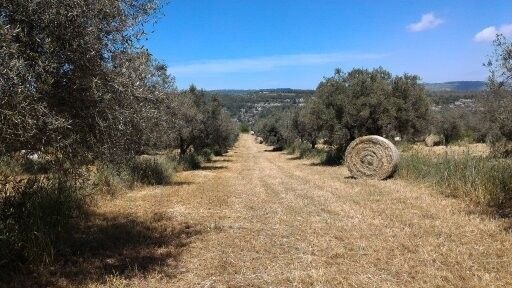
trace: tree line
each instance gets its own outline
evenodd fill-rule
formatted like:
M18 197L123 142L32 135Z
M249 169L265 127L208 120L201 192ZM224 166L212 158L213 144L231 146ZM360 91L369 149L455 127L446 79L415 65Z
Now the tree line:
M87 197L97 182L90 174L104 175L107 167L112 174L110 178L132 172L139 176L159 170L155 163L136 164L140 155L163 151L179 150L179 159L195 155L223 154L235 143L238 133L237 127L216 97L207 97L205 92L193 86L184 91L179 91L165 64L158 61L140 43L146 36L145 27L157 20L162 4L157 0L79 0L57 1L8 0L0 2L0 257L0 281L21 267L42 267L62 251L70 230L71 223L82 216ZM39 166L29 171L17 167L28 158Z
M0 51L2 59L0 66L1 75L0 92L0 154L5 155L23 150L44 151L61 160L82 165L98 160L105 162L117 162L123 159L128 159L149 149L165 149L178 147L183 154L191 147L197 149L210 148L222 154L233 142L234 128L228 116L216 98L207 102L205 93L193 87L187 91L181 92L177 90L174 78L167 73L167 67L153 58L148 51L138 45L140 39L144 34L144 25L153 18L159 7L159 2L152 0L137 1L127 0L100 0L85 4L84 0L73 0L63 3L56 1L7 1L0 7Z
M319 84L313 96L302 107L287 109L279 108L261 115L253 127L257 134L268 144L280 149L292 146L296 143L307 143L311 149L315 149L316 145L321 142L329 147L330 161L340 162L349 143L358 137L366 135L380 135L390 139L411 142L422 141L428 135L432 133L443 136L448 143L463 140L489 143L492 155L499 157L512 157L512 92L512 43L499 34L494 42L494 51L486 65L490 72L487 90L471 97L475 102L475 106L469 110L447 108L433 109L433 104L419 76L407 74L395 76L383 68L369 69L354 69L346 73L337 68L333 76L327 77ZM433 99L436 103L447 101L438 95Z
M382 135L389 138L400 137L404 139L415 139L426 129L430 107L424 87L419 83L419 77L407 74L400 76L394 76L383 68L377 68L372 70L364 69L354 69L346 74L337 68L333 76L325 78L318 86L313 97L308 100L303 107L287 111L283 113L273 113L268 117L261 118L255 125L255 130L267 143L280 147L284 147L297 141L306 142L314 149L319 141L333 148L333 156L340 160L349 143L358 137L366 135Z

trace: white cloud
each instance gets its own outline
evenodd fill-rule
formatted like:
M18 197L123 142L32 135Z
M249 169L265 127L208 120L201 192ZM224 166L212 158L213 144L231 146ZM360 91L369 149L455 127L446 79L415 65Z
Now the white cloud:
M510 24L506 24L501 26L500 31L503 35L508 36L506 37L512 36L512 23Z
M488 42L493 41L496 37L497 34L502 34L507 37L508 37L512 36L512 24L503 24L499 29L494 26L491 26L484 29L476 34L473 39L476 42Z
M300 54L284 55L249 58L204 60L190 63L172 66L168 70L174 75L185 75L221 73L244 72L269 71L281 67L304 66L310 66L354 60L367 60L383 58L387 54L359 53L326 53L324 54Z
M414 32L418 32L434 28L443 23L445 21L435 16L434 13L430 12L430 13L423 14L420 21L416 23L413 23L408 26L409 31Z
M477 42L485 42L494 40L497 34L499 33L495 26L491 26L489 27L488 27L479 32L475 35L473 40Z

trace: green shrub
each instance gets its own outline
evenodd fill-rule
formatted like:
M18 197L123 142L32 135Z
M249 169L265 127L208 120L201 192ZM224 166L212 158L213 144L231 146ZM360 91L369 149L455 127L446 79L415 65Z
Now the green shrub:
M211 150L206 148L207 149L203 149L200 153L200 157L205 161L208 162L212 161L214 154Z
M155 159L144 158L133 162L130 167L131 174L136 182L149 185L165 185L170 183L172 179L172 174L174 173L175 167L174 163L170 159L166 157L165 159L159 161Z
M497 160L488 158L471 156L467 155L459 158L451 156L447 156L431 157L406 153L401 156L400 166L398 176L407 179L416 179L432 184L444 194L451 197L465 198L480 206L494 209L498 214L510 216L512 213L512 162L507 160Z
M295 143L287 147L287 152L290 154L297 154L298 158L317 158L321 160L325 159L326 155L326 151L311 147L311 144L304 142L295 142Z
M49 172L51 169L52 165L51 161L45 160L34 160L27 158L25 158L22 163L21 167L23 172L33 175L50 173Z
M167 158L171 161L175 163L177 167L176 167L178 171L184 171L197 170L201 168L201 163L203 158L205 160L204 155L202 156L192 152L188 152L188 153L182 155L180 154L176 154L168 155ZM205 153L205 154L209 152L210 151L205 151L207 152L201 152L201 154Z
M11 176L20 174L22 169L20 163L19 159L14 159L14 157L5 156L1 156L3 157L0 157L0 174L4 175L8 175Z
M220 147L214 147L212 151L214 156L221 156L223 155L228 152L224 149Z
M327 151L326 151L322 159L321 160L321 164L325 165L330 166L340 165L342 163L343 159L343 155L340 149L331 149Z
M94 185L99 192L103 194L107 194L112 196L116 194L125 189L132 188L136 181L131 173L127 167L116 167L109 165L98 165L94 181Z
M0 173L11 175L19 175L24 173L33 175L42 174L46 174L50 172L55 165L50 160L44 159L32 159L28 157L18 154L10 154L0 158Z
M102 164L98 165L94 180L94 184L97 190L101 193L112 195L114 195L125 189L132 189L135 184L139 183L147 185L165 185L171 183L174 174L176 170L177 162L174 158L167 156L157 159L149 158L135 159L124 165L115 166Z
M490 148L491 146L491 150L490 152L492 157L497 158L512 158L512 141L510 141L502 140L495 143L491 143Z
M13 273L22 267L41 267L51 263L55 255L62 251L70 232L72 220L82 215L86 203L80 186L63 179L53 179L32 177L24 181L4 178L0 185L0 278L9 276L8 272Z
M248 133L250 132L250 128L247 124L243 123L241 124L240 125L240 132L243 133Z
M199 156L197 154L193 153L186 153L188 154L181 155L179 158L179 164L183 170L187 171L188 170L196 170L201 168L201 160Z

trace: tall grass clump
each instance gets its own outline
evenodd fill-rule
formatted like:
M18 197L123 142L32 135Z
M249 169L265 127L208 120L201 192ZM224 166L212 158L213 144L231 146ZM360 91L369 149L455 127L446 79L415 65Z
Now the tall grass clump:
M207 149L199 154L192 152L188 152L184 154L177 155L177 154L168 155L167 158L175 163L176 163L176 167L177 171L184 171L197 170L201 168L202 161L211 161L213 153L211 150Z
M45 174L49 173L52 168L53 162L47 159L32 159L28 157L19 154L12 156L14 155L0 157L0 173L3 173L5 175L16 175L27 174L32 175Z
M83 186L66 179L57 178L53 179L37 177L32 177L24 180L17 180L10 178L3 178L0 189L0 281L4 280L19 269L28 267L36 269L52 263L56 254L64 250L67 237L70 235L73 220L82 216L86 205Z
M3 175L10 175L8 176L18 175L22 173L22 167L21 167L19 159L15 159L14 157L10 157L0 156L0 174Z
M445 195L455 197L467 199L483 208L490 208L502 216L512 216L512 161L466 155L458 157L452 156L443 156L431 157L410 153L404 153L402 156L398 176L402 178L418 180L433 184L437 188Z
M117 166L105 164L98 164L96 171L94 175L94 186L96 190L100 194L107 194L113 196L126 189L132 189L136 182L132 173L131 172L130 167L124 166Z
M130 168L131 174L136 182L143 184L150 185L165 185L171 183L172 179L175 169L175 165L173 161L167 157L162 158L164 159L153 159L145 158L137 160L133 162Z
M301 159L310 158L317 158L321 160L323 160L324 159L326 155L326 151L316 148L312 148L311 144L304 142L297 141L287 147L287 153L293 155L297 155L297 157Z
M211 162L213 159L214 154L210 149L206 148L200 152L200 157L206 162Z
M250 127L245 123L241 123L239 127L240 133L249 133L250 131Z
M177 162L169 156L158 158L146 158L134 159L123 165L117 165L99 164L96 170L94 181L94 185L99 193L113 196L117 194L122 190L131 189L138 183L146 185L166 185L171 183L177 168Z

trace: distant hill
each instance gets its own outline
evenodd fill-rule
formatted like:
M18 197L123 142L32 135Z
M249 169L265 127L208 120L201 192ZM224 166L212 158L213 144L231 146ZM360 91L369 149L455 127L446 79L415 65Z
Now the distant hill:
M486 89L486 82L482 81L450 81L452 82L436 83L424 83L426 88L431 91L444 91L459 92L476 91L480 91Z
M231 89L209 90L208 92L212 94L217 94L235 96L253 96L259 94L285 94L283 95L292 94L312 94L315 90L296 89L288 88L275 88L271 89ZM423 83L427 90L439 92L445 91L450 92L457 92L480 91L484 90L486 87L486 81L449 81L451 82L437 83Z
M307 90L287 88L274 88L272 89L249 89L245 90L231 89L211 90L207 91L212 94L216 94L236 96L252 96L256 94L285 94L283 95L292 94L298 94L313 93L315 90Z

